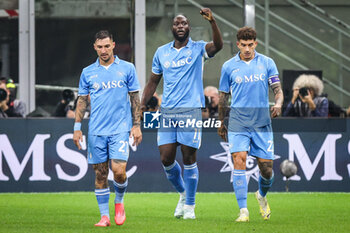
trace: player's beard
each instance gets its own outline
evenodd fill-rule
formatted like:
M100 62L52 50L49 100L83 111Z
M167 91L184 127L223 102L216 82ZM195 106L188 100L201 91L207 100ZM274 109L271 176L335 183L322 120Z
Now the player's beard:
M104 59L104 57L103 59L101 54L100 58L103 62L108 63L108 62L111 58L111 56L108 56L108 53L107 56L108 57Z
M248 61L252 60L253 59L253 55L255 55L251 52L247 53L243 53L243 60Z
M244 56L245 60L250 60L252 56L250 53L245 53Z
M188 32L187 30L183 36L178 36L176 32L174 31L172 31L173 33L174 38L178 41L181 42L187 41L185 40L188 38L189 34L189 29Z

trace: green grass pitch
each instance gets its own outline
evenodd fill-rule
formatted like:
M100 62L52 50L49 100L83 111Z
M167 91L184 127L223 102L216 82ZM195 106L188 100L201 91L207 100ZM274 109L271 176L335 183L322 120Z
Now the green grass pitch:
M148 232L152 233L157 232L209 232L308 232L350 232L350 193L268 193L268 199L272 212L270 221L263 221L259 214L258 205L253 193L248 193L248 208L250 212L250 223L235 223L234 221L238 214L238 207L234 195L230 193L198 193L196 200L196 220L174 219L173 212L178 200L178 195L174 193L126 193L125 200L127 219L123 226L116 226L113 220L109 228L97 228L93 226L100 218L96 200L93 192L77 192L75 193L36 193L32 194L22 193L12 193L0 194L0 232L19 232L23 233L32 232L48 232L52 233L59 232ZM114 207L110 199L110 215L113 216ZM113 192L110 198L114 199Z

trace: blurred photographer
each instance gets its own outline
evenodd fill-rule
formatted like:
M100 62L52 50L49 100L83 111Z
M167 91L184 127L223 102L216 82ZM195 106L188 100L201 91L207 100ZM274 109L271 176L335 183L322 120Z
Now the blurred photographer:
M212 118L218 118L218 112L219 96L219 92L217 88L213 86L207 86L204 90L204 95L208 98L209 104L208 108L209 112L209 117Z
M205 99L205 108L202 108L202 118L204 119L208 119L210 116L210 102L209 97L205 96L204 95Z
M69 89L65 89L62 93L62 97L61 101L57 104L55 112L53 115L53 116L58 117L63 117L74 118L75 115L73 109L74 111L74 105L75 95L73 91Z
M8 102L8 94L6 90L4 89L5 85L1 83L0 84L0 118L7 118L7 114L5 113L8 109L7 100Z
M26 104L22 101L16 98L17 94L17 89L15 85L13 80L10 78L1 77L0 82L7 84L6 85L5 90L7 91L8 95L8 102L7 100L8 109L6 112L7 116L10 117L25 117L26 113Z
M328 115L329 102L327 98L321 95L323 91L324 86L322 81L318 77L314 75L307 75L303 74L298 77L295 81L293 85L293 96L291 100L288 104L284 112L283 111L283 116L304 117L327 117Z

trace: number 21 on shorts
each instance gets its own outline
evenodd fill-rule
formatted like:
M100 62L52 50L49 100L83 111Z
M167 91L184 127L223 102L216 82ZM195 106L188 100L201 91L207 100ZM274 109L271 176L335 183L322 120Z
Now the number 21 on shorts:
M118 151L123 153L127 153L129 148L128 143L127 141L121 141L123 140L119 141L119 142L121 145Z
M268 143L269 145L267 149L268 152L273 152L271 153L275 152L273 150L273 141L272 140L268 140Z

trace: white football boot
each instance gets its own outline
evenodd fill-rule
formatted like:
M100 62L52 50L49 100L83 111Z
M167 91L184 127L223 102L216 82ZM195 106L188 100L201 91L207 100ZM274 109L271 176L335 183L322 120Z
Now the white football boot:
M185 195L181 194L180 193L180 197L174 213L174 216L177 218L181 218L184 214L184 208L186 197Z
M195 205L186 205L185 203L184 208L184 212L183 219L194 219L196 218L194 210L195 209Z

